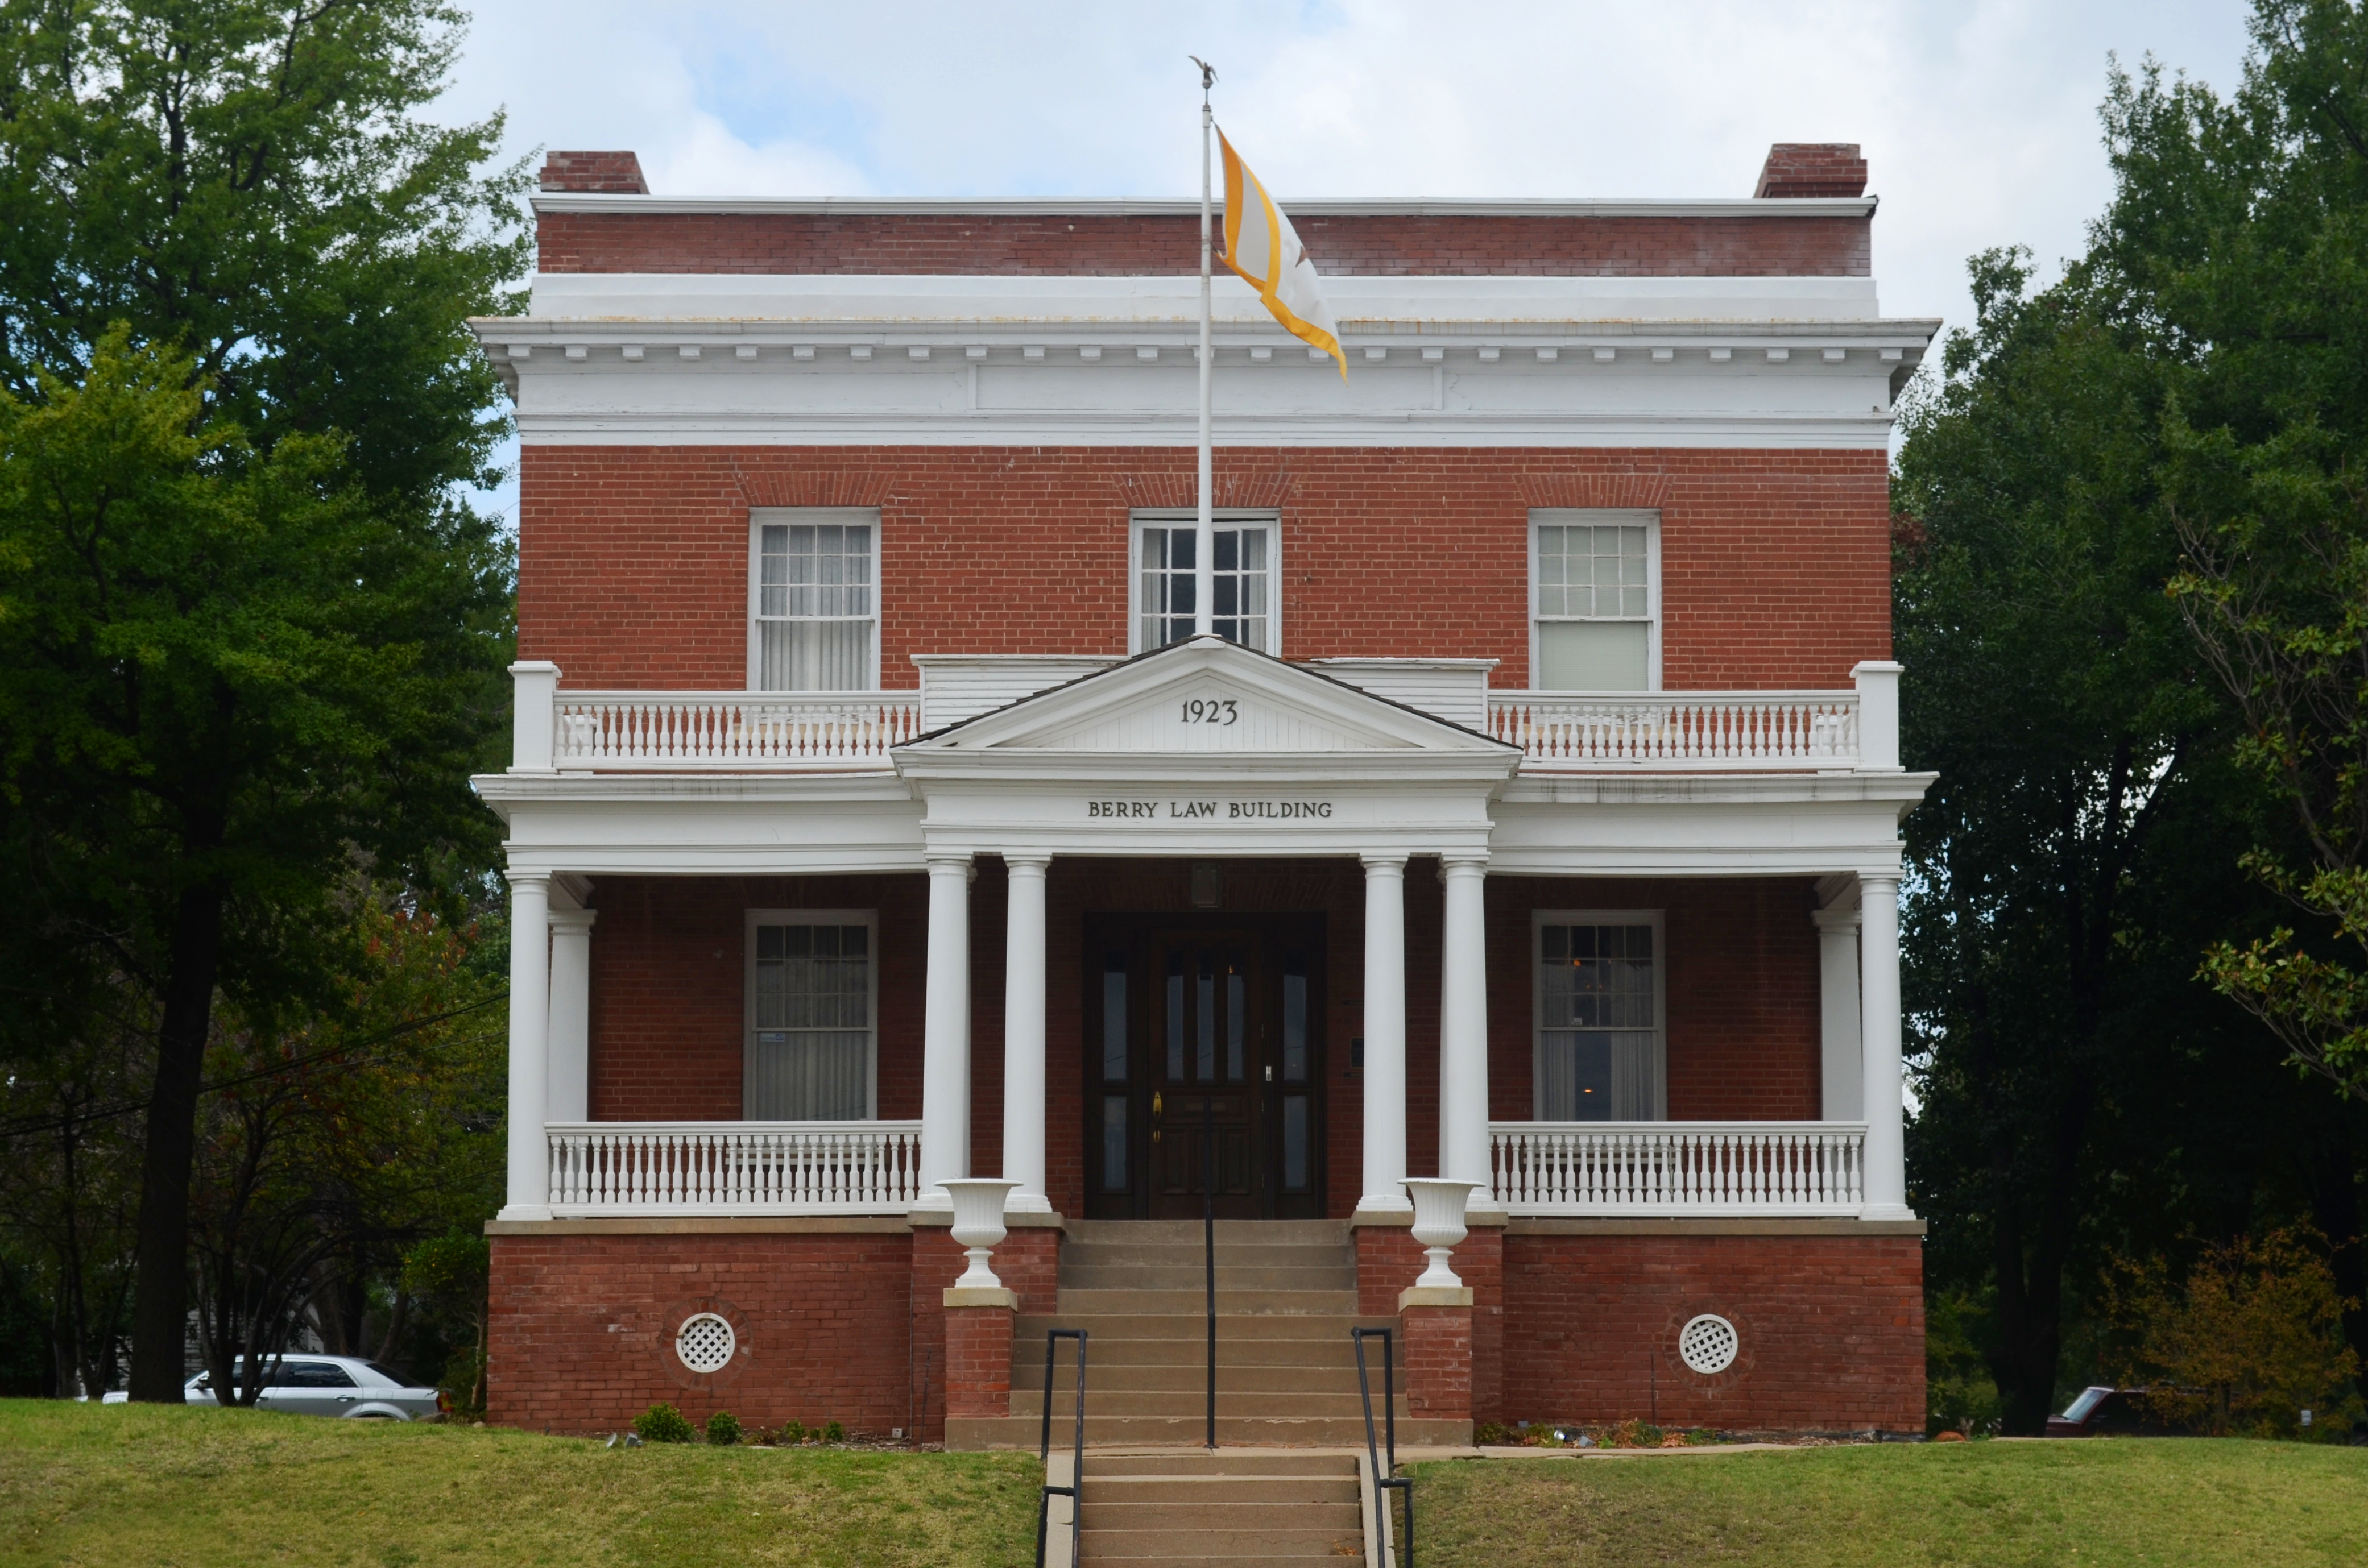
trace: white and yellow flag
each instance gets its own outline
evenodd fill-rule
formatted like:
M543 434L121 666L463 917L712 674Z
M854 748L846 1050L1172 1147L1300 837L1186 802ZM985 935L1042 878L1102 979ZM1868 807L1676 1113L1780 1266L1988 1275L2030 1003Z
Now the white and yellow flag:
M1264 305L1290 333L1335 358L1345 381L1346 362L1334 319L1322 294L1318 276L1292 226L1220 131L1219 139L1225 179L1224 263L1253 287Z

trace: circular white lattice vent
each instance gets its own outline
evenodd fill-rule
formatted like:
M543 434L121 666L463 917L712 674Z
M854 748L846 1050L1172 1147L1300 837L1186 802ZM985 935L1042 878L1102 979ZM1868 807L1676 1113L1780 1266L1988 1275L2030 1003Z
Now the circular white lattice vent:
M1713 1314L1701 1314L1689 1321L1679 1334L1679 1355L1685 1367L1698 1374L1709 1376L1724 1371L1733 1364L1739 1351L1739 1335L1730 1321Z
M729 1364L736 1350L736 1335L727 1320L712 1312L700 1312L685 1320L677 1331L676 1349L683 1364L692 1372L704 1375L719 1371Z

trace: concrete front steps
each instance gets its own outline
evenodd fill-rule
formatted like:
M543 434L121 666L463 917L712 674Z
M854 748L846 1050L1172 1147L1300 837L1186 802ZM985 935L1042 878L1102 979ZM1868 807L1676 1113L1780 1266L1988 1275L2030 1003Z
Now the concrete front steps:
M1222 1449L1156 1453L1088 1452L1085 1460L1079 1557L1084 1565L1123 1564L1127 1568L1189 1568L1365 1559L1357 1460L1353 1456Z
M1090 1335L1085 1434L1089 1446L1200 1445L1206 1437L1206 1328L1202 1226L1188 1221L1069 1221L1060 1264L1058 1310L1053 1316L1021 1316L1015 1322L1010 1417L949 1422L949 1447L1034 1449L1044 1407L1044 1344L1049 1328L1084 1328ZM1395 1326L1395 1319L1359 1316L1353 1240L1343 1221L1219 1221L1216 1227L1217 1346L1217 1441L1221 1446L1362 1448L1366 1437L1349 1328ZM1396 1413L1399 1446L1463 1446L1470 1441L1470 1423L1409 1419L1400 1377ZM1064 1341L1053 1389L1053 1444L1056 1452L1071 1444L1074 1431L1076 1346ZM1377 1437L1383 1417L1381 1346L1367 1345Z

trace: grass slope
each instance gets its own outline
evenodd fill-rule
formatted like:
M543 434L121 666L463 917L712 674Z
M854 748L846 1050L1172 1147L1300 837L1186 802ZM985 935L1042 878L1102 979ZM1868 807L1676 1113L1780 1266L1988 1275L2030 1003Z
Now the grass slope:
M303 1563L388 1568L444 1563L740 1565L1019 1565L1032 1561L1035 1498L1042 1475L1033 1456L652 1447L608 1451L596 1442L495 1430L330 1420L254 1412L0 1401L0 1564L172 1565Z
M2251 1442L2171 1439L1825 1448L1777 1453L1440 1462L1415 1467L1419 1560L1503 1568L1744 1563L1782 1568L2169 1564L2358 1564L2368 1561L2368 1449Z

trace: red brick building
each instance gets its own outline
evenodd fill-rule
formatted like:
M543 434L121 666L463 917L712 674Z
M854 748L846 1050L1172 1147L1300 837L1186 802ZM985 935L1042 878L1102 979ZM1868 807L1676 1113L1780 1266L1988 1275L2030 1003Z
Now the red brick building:
M1235 280L1215 295L1213 528L1195 518L1198 204L1103 201L723 200L649 194L632 153L553 153L537 202L541 261L528 313L475 324L516 395L522 449L516 759L477 787L507 824L515 921L509 1196L494 1233L493 1417L555 1431L611 1429L651 1403L975 1444L1032 1439L1045 1330L1084 1325L1113 1357L1087 1399L1098 1437L1200 1436L1202 1214L1220 1219L1220 1403L1230 1442L1338 1440L1348 1325L1398 1326L1409 1418L1440 1439L1482 1422L1653 1420L1737 1429L1921 1430L1921 1226L1907 1209L1901 1148L1896 829L1930 780L1898 767L1885 482L1893 400L1938 324L1879 314L1857 149L1778 146L1748 199L1307 202L1292 212L1341 324L1349 375L1280 330ZM1452 1283L1422 1285L1406 1177L1469 1184ZM988 1285L960 1287L948 1180L1009 1182Z

